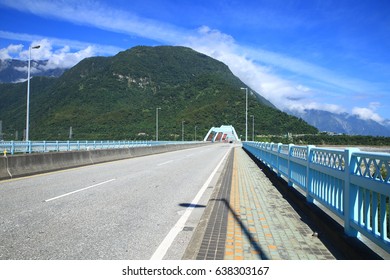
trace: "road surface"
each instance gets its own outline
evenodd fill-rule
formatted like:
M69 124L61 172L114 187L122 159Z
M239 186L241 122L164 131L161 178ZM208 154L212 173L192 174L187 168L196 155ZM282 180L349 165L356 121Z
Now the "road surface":
M124 160L5 181L0 181L0 259L38 259L42 260L55 259L88 259L92 260L101 259L109 260L124 259L136 260L153 259L180 259L185 250L210 196L227 155L231 148L232 144L216 144L202 147Z

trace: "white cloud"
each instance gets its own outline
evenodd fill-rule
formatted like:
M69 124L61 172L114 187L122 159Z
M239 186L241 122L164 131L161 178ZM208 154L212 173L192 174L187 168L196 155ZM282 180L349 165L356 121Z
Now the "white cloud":
M135 35L146 38L152 39L161 42L172 43L185 36L188 31L172 25L146 18L141 18L130 12L112 8L98 1L80 1L76 0L62 1L38 0L34 1L22 0L4 0L3 4L7 6L21 11L28 12L42 16L54 17L77 24L90 25L106 30Z
M14 55L18 53L23 49L23 45L19 44L20 45L15 45L11 44L6 48L0 49L0 58L1 60L12 59Z
M274 74L272 68L268 66L264 66L250 59L247 55L242 53L242 47L238 45L232 37L217 30L204 26L199 29L197 34L191 34L183 44L223 62L229 66L230 70L244 82L254 90L270 101L276 106L283 110L294 108L302 110L309 104L313 104L312 98L314 94L312 89L307 86L282 78Z
M381 123L383 123L385 120L375 112L376 106L380 105L377 103L371 103L369 107L371 108L354 107L352 110L352 114L357 115L360 119L367 120L372 120Z
M141 18L129 12L112 8L95 1L58 1L38 0L34 1L20 0L5 0L3 4L16 9L29 12L43 16L53 17L74 23L92 26L102 29L125 34L134 34L141 37L175 45L184 45L222 61L246 84L269 100L280 109L294 109L298 110L311 109L325 110L338 113L346 111L344 107L324 101L326 95L337 94L329 89L340 89L352 93L360 92L372 86L364 81L343 77L323 67L281 54L258 48L254 49L238 44L233 37L218 30L203 26L196 30L183 29L176 26L146 18ZM50 65L62 65L76 63L80 59L96 53L96 48L85 46L72 53L67 47L54 51L48 45L34 55L50 58ZM362 116L380 119L379 115L371 108L363 108L355 107L355 112ZM300 76L312 81L310 86L301 79L296 81L281 73L286 71L293 76ZM54 39L48 42L53 43ZM71 44L62 44L66 46Z
M40 46L40 48L31 50L31 60L45 60L48 62L45 66L32 63L31 66L31 73L35 73L47 70L59 68L68 68L72 67L83 59L89 57L96 55L93 47L89 46L84 49L76 51L72 51L69 46L65 46L59 49L54 49L52 44L47 38L42 40L32 42L31 46ZM4 49L0 49L0 54L3 53L11 58L10 54L11 50L17 55L12 57L23 60L28 60L29 54L29 49L23 49L23 45L19 45L16 47L12 45ZM15 69L19 71L27 72L27 66L25 67L19 67Z
M379 107L383 107L382 106L380 102L370 102L369 104L369 108L374 111L378 109Z
M34 45L30 42L40 43L42 40L49 42L53 49L64 48L64 47L69 48L69 52L74 52L91 48L93 49L95 55L113 55L124 49L115 46L109 45L104 45L87 42L51 37L44 37L44 36L21 33L8 32L0 30L0 38L11 40L23 41L29 44ZM24 45L20 44L21 45L11 45L4 49L0 49L0 53L5 52L13 58L22 59L27 59L29 54L25 51L23 55L18 55L23 51ZM36 50L34 50L33 55Z
M72 67L83 59L89 57L94 56L95 52L92 46L88 46L87 48L80 50L76 52L71 52L69 47L67 46L66 46L61 49L54 51L50 50L50 53L48 57L47 56L48 61L44 69L45 70L57 68L68 68Z
M288 109L292 111L296 111L300 113L302 113L306 110L318 110L327 111L332 113L339 114L347 111L346 109L341 106L334 104L324 103L312 102L306 103L294 102L296 103L292 103Z
M337 88L346 90L351 92L361 92L361 89L371 87L368 83L364 81L342 76L341 75L323 67L304 61L279 53L277 53L257 48L258 49L248 48L243 46L242 51L246 53L255 62L266 64L274 67L275 72L279 69L290 72L295 75L300 75L311 79L320 83L324 86L330 88Z

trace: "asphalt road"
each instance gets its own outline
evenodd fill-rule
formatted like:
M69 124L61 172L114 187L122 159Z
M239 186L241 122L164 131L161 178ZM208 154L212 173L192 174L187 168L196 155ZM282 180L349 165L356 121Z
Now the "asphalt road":
M223 158L231 150L232 144L216 144L202 147L90 166L0 182L0 259L15 259L19 260L36 259L46 260L51 259L88 259L92 260L101 259L109 260L124 259L140 260L149 259L180 259L186 248L216 182L219 173L223 165ZM196 205L188 206L195 201Z

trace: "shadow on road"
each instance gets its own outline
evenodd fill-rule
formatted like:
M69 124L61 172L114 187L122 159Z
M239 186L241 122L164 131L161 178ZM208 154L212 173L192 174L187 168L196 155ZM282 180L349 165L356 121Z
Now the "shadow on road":
M198 204L184 203L180 203L179 206L187 208L204 208L207 206Z

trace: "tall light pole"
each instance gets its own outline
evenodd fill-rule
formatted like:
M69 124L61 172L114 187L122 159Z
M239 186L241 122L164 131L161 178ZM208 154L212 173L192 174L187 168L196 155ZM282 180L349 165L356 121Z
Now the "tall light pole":
M245 118L245 141L247 141L248 131L248 126L247 122L248 116L248 88L241 88L241 89L246 91L246 103Z
M254 141L254 115L251 115L252 119L252 141Z
M196 136L197 126L195 125L194 131L195 129L194 137L194 141L196 141Z
M30 70L31 64L30 66L31 56L31 50L34 49L39 49L41 45L37 45L32 47L30 45L29 49L29 53L28 66L28 70L27 89L27 101L26 120L26 134L25 141L29 141L29 108L30 90Z
M185 121L182 121L182 141L184 141L184 125Z
M161 109L159 106L157 109L156 107L156 143L158 140L158 110L162 110Z

